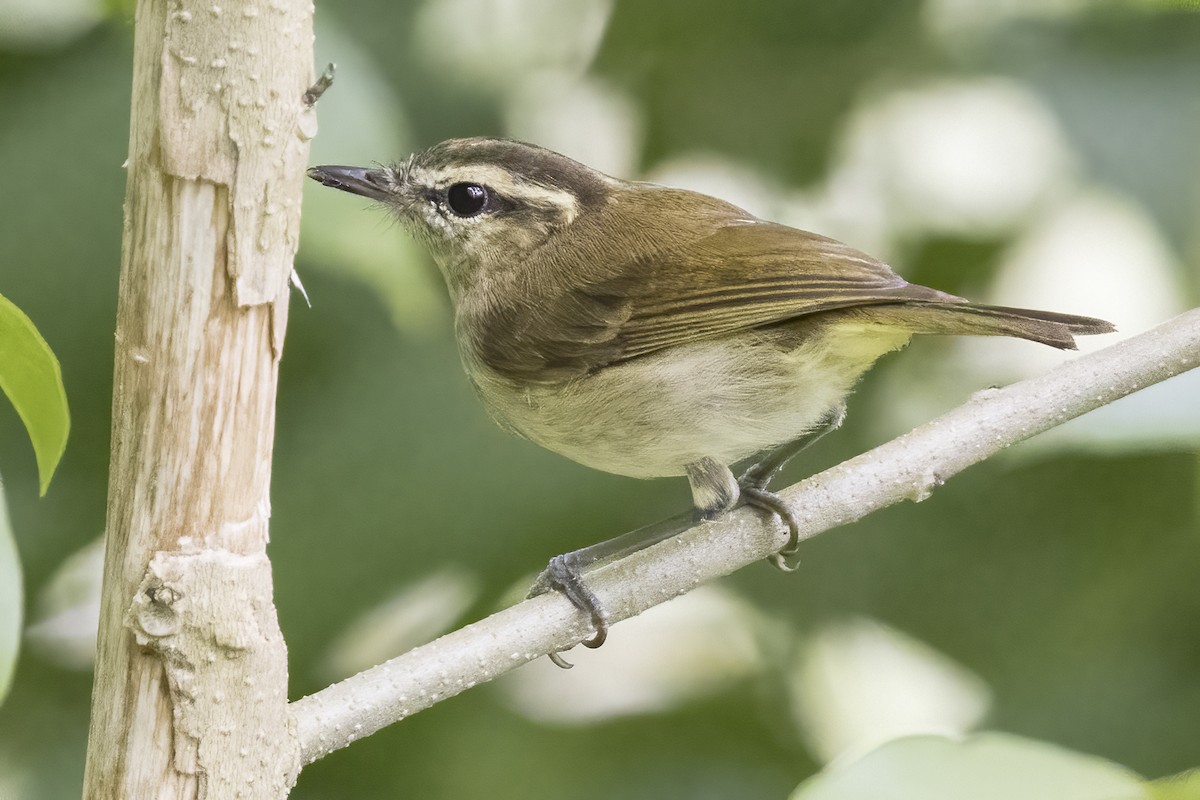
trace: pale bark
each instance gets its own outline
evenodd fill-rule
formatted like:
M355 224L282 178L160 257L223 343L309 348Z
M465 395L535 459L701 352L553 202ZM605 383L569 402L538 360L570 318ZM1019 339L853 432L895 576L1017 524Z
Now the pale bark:
M801 522L801 539L853 522L874 511L905 500L922 501L950 477L1016 443L1147 386L1200 366L1200 309L1195 309L1153 330L1062 365L1044 375L1002 388L979 392L964 405L910 433L780 492ZM591 634L587 618L556 593L523 602L291 704L307 764L364 736L545 654L571 646ZM588 574L587 581L615 623L773 554L787 540L782 524L755 511L743 509L691 529L667 541Z
M312 8L309 0L270 0L223 6L210 0L139 0L136 11L130 144L115 358L112 441L104 582L84 798L285 797L300 765L286 706L286 651L276 621L266 554L276 381L288 307L288 283L298 238L301 185L315 114L301 99L312 78Z

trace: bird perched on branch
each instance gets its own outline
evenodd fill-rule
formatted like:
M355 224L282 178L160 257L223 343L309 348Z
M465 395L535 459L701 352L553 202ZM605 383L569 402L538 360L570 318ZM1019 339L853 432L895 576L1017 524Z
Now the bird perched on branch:
M319 166L308 171L320 183L378 201L430 249L446 282L454 306L456 334L464 369L496 422L556 453L600 470L640 478L687 476L697 516L709 518L743 503L780 515L791 533L776 563L796 550L799 528L787 505L767 487L774 474L793 454L842 422L846 395L881 355L904 346L914 333L1013 336L1064 349L1075 347L1074 336L1112 332L1112 324L1086 316L975 304L935 289L908 283L885 263L833 239L757 218L741 208L702 193L612 178L558 153L518 141L472 137L445 141L393 167ZM548 580L592 616L597 632L590 645L604 641L605 612L580 578L580 565L657 540L662 535L616 549L600 544L552 562ZM731 466L754 457L748 470L736 477Z

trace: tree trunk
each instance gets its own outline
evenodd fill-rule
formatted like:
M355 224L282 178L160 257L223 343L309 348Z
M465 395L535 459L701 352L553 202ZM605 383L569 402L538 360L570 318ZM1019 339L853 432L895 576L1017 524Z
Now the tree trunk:
M130 146L115 356L112 441L104 581L84 798L286 797L300 764L287 709L286 650L275 617L266 545L277 370L286 325L290 270L298 239L301 183L316 116L301 98L312 79L310 0L252 0L225 8L209 0L139 0L136 12Z

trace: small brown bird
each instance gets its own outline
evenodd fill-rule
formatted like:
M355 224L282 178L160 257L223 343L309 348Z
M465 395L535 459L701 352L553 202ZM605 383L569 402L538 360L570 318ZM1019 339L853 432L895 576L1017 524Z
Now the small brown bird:
M795 550L798 531L793 517L767 484L789 457L843 420L845 398L861 375L882 355L905 345L914 333L1015 336L1060 348L1075 348L1074 335L1108 333L1114 327L1104 320L1059 313L982 305L904 280L880 261L830 238L756 218L741 208L700 193L613 178L557 153L518 141L474 137L443 142L392 168L316 166L307 173L322 184L379 201L431 249L453 299L457 339L466 373L498 424L570 459L601 470L639 478L686 475L697 514L707 518L744 503L777 513L788 523L792 536L776 561ZM603 640L605 614L579 578L579 565L612 552L585 550L548 578L594 618L598 642ZM758 456L739 479L730 465Z

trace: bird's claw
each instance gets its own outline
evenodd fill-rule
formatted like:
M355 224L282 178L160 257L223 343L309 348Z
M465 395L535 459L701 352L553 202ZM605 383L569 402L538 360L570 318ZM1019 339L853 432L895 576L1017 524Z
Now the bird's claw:
M552 558L529 592L528 597L532 597L553 589L562 593L575 607L589 616L594 632L591 637L581 642L586 647L594 649L603 645L607 638L609 625L608 616L598 598L584 582L578 568L574 566L566 556L562 555ZM573 665L556 652L549 655L550 661L561 668L570 669Z
M799 565L789 565L785 559L798 551L800 538L799 523L791 509L779 495L760 486L749 485L741 487L741 496L744 503L777 515L788 529L788 541L767 560L783 572L794 572Z

